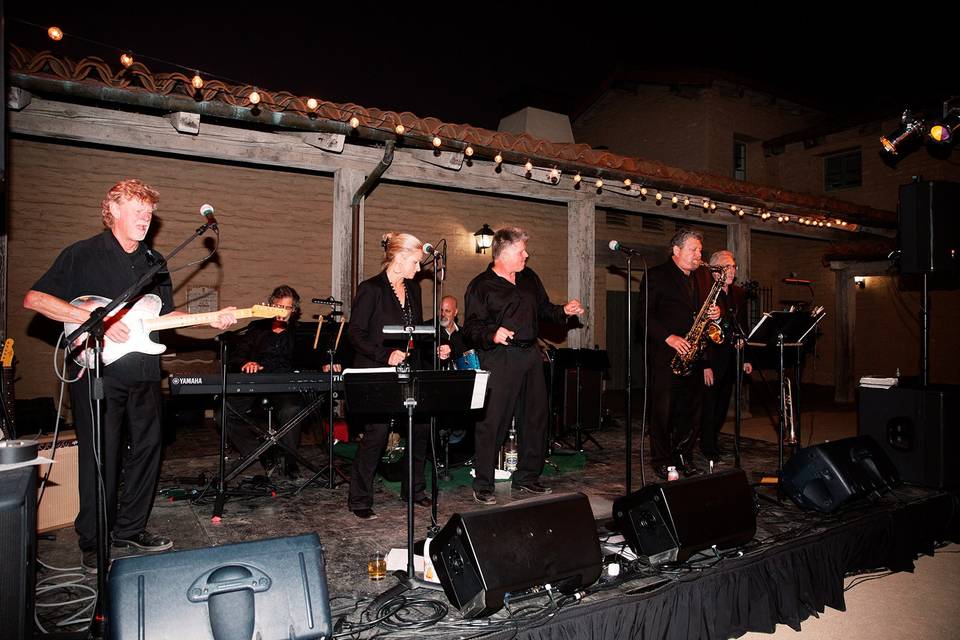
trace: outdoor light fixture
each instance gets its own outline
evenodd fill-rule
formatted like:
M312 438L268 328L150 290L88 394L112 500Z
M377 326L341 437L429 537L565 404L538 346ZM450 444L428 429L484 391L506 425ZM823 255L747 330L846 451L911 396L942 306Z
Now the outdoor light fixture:
M474 236L476 240L476 254L486 253L486 250L492 246L494 235L494 231L485 222L480 230L474 233Z
M921 135L924 125L923 120L915 117L909 109L906 109L901 116L902 127L890 136L884 136L879 139L885 151L893 155L897 155L903 146L912 139Z
M855 276L854 278L854 282L856 286L860 289L864 289L865 288L865 284L866 278L863 276Z

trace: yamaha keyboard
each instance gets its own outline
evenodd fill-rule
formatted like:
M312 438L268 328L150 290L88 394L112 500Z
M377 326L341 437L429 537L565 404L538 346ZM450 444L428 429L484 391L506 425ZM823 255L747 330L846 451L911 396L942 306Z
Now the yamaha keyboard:
M307 391L329 391L330 374L315 372L300 372L298 373L258 373L254 374L232 373L227 375L227 394L262 394L293 393ZM179 375L175 374L169 377L169 386L171 395L208 395L219 394L222 389L222 374ZM343 391L342 376L334 373L334 391Z

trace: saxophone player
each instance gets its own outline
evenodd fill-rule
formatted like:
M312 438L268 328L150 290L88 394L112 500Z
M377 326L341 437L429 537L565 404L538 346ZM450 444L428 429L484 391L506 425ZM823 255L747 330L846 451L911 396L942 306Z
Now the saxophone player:
M640 317L646 318L647 348L650 376L649 392L651 465L658 478L666 479L667 466L676 466L685 477L701 473L693 461L693 447L698 433L703 387L703 376L699 371L689 376L674 375L670 363L675 355L686 355L695 347L685 339L708 294L693 274L701 266L702 234L689 228L680 228L671 240L671 255L664 263L649 269L646 276L647 282L641 284ZM720 317L720 311L715 305L706 309L706 316L713 321Z

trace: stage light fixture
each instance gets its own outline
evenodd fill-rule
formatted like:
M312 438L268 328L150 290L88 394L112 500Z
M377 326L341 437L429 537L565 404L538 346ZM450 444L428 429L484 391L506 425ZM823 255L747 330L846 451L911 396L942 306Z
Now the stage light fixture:
M936 144L945 145L954 142L960 133L960 108L950 110L942 120L933 122L930 127L928 134L929 139Z
M880 139L881 144L886 152L892 155L898 155L904 145L905 145L911 140L921 135L924 127L924 121L914 116L910 109L906 109L901 116L902 127L889 136L882 136Z

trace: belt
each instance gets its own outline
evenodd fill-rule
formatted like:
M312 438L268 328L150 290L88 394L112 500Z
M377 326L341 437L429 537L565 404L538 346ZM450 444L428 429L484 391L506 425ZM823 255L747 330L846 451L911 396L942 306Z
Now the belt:
M506 346L525 349L532 347L536 344L536 340L512 340Z

